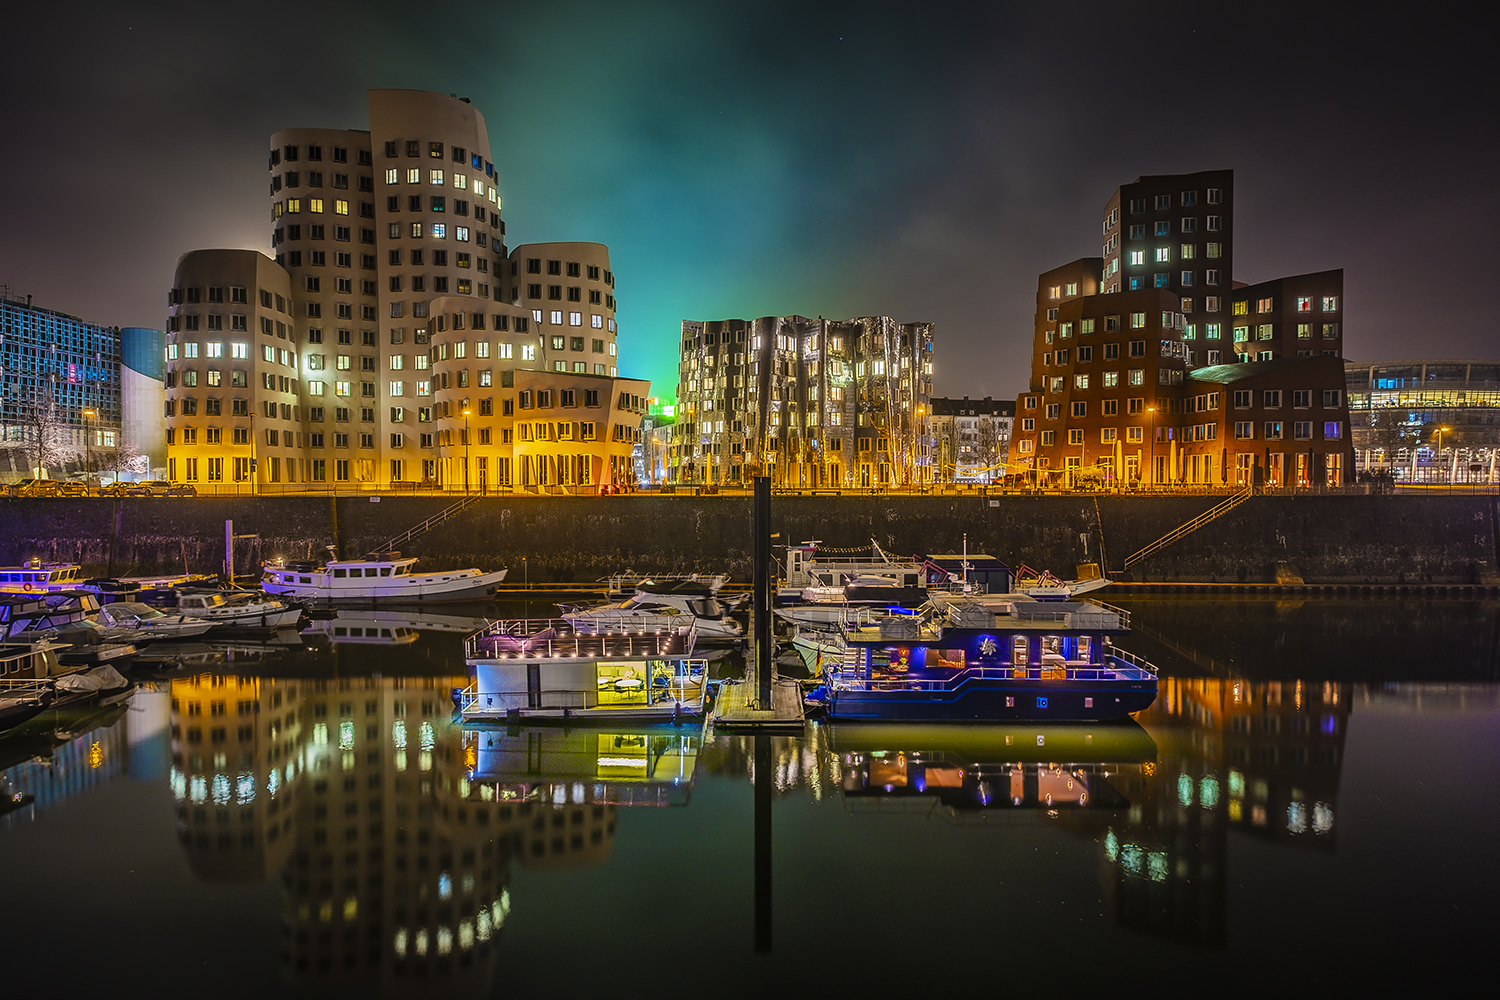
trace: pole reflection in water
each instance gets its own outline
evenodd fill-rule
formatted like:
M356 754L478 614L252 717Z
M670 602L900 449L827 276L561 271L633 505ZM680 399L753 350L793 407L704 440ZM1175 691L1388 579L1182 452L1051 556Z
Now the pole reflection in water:
M771 738L766 734L754 736L755 746L754 796L754 868L755 952L768 954L772 947L772 847L771 843L773 770L771 762Z

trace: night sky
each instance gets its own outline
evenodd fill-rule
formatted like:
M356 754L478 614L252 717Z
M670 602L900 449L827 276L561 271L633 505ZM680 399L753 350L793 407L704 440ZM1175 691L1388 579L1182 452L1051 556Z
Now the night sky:
M1236 279L1251 281L1339 266L1346 268L1346 350L1354 360L1500 356L1493 313L1498 131L1491 54L1469 6L1145 3L579 3L109 4L84 2L9 10L0 72L5 154L0 160L0 279L12 295L109 325L161 326L176 258L192 248L268 246L266 137L283 126L367 127L366 88L417 87L470 97L487 119L511 243L585 239L608 243L619 280L622 374L650 377L658 394L673 391L679 321L794 313L835 317L878 314L937 323L935 393L1010 396L1025 387L1036 273L1100 249L1101 210L1115 187L1140 175L1229 167L1236 171Z

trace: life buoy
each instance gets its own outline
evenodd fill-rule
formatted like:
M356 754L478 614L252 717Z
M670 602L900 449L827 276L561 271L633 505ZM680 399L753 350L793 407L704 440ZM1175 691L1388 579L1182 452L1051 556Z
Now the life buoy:
M24 590L28 592L33 591L33 584L28 582L24 584Z

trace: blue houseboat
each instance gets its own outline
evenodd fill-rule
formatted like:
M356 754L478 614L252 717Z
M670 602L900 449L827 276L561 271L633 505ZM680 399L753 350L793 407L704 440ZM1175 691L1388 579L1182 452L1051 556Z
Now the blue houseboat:
M1121 719L1150 707L1158 694L1157 672L1151 664L1113 645L1113 637L1129 632L1128 612L1097 603L1017 600L997 606L955 599L913 614L890 614L874 623L845 625L837 635L838 655L822 658L826 714L833 720L961 722L1074 721L1100 722Z

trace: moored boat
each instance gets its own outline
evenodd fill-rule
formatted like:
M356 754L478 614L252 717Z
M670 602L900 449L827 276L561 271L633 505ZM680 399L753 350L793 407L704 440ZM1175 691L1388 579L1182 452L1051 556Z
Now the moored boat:
M18 566L0 567L0 593L28 594L77 589L82 581L80 565L74 563L44 562L38 559L31 559Z
M1151 706L1158 692L1155 667L1112 644L1114 636L1129 632L1128 613L1105 605L1074 602L1044 602L1019 599L999 609L972 602L955 601L911 615L889 615L874 625L841 627L836 643L822 661L826 712L834 720L899 721L1106 721L1120 719Z
M577 722L635 719L662 721L701 714L707 687L707 660L693 657L696 635L690 620L685 625L674 618L638 619L617 628L579 629L567 620L501 620L490 623L466 639L466 661L473 673L475 683L455 695L459 710L465 721L566 720Z
M212 626L227 629L277 629L294 627L303 615L301 608L256 592L216 591L184 591L179 594L177 608L181 615L210 622Z
M370 553L364 559L313 561L268 561L263 564L261 586L267 593L323 603L360 603L381 602L394 604L484 600L493 596L509 570L485 572L475 568L417 573L412 570L416 557L401 557L399 552Z
M580 630L619 629L636 620L665 618L682 619L677 627L682 627L691 618L699 642L738 641L744 637L745 627L731 617L724 603L717 598L717 587L694 582L682 581L665 586L643 583L631 597L623 601L592 605L558 604L563 616Z

